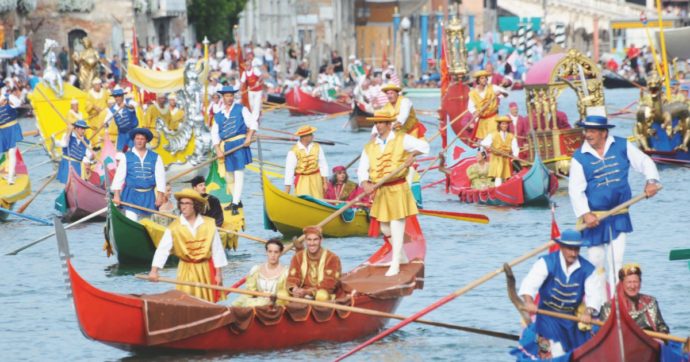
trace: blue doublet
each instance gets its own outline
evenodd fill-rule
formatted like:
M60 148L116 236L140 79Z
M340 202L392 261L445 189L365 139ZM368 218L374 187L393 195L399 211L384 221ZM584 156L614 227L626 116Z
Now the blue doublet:
M630 164L627 153L627 140L620 137L613 137L614 141L610 146L602 160L590 153L583 153L580 148L572 155L582 166L587 185L585 191L590 211L604 211L609 210L632 198L632 192L628 180L628 175ZM629 213L617 214L600 221L599 227L587 228L583 230L583 246L596 246L608 243L613 239L617 238L620 233L627 233L633 230Z
M114 116L113 117L118 129L118 135L116 149L120 152L126 144L130 149L133 147L133 142L130 137L130 131L135 128L137 128L139 123L136 115L136 111L127 107L123 106L123 108L116 112L115 106L111 106L110 111Z
M149 150L141 163L140 158L131 151L125 152L127 170L125 178L125 184L121 196L122 201L134 204L145 208L156 209L155 202L155 188L156 184L155 175L155 166L158 158L158 154ZM124 208L141 215L149 215L150 213L125 206Z
M61 159L58 171L57 178L61 183L66 183L68 179L70 166L74 169L79 176L81 176L81 163L86 154L87 146L83 142L79 142L77 138L72 133L69 138L68 146L62 148L62 159ZM84 139L84 140L88 145L88 140Z
M541 257L547 264L548 276L539 290L540 300L538 308L566 314L574 315L585 294L585 281L595 270L594 266L584 258L578 257L580 265L568 278L561 267L559 251ZM536 327L538 334L544 337L561 343L565 351L570 351L578 347L589 339L588 335L577 328L577 323L572 321L537 314Z
M219 136L223 143L223 153L244 144L247 132L247 128L242 114L243 106L237 103L234 103L227 118L222 111L214 114L214 121L218 124ZM244 147L224 157L226 171L231 172L237 170L243 170L247 164L252 163L252 155L249 147Z
M9 105L9 103L0 108L0 153L8 152L8 150L16 147L17 142L23 140L22 130L18 122L17 123L18 114L17 110Z

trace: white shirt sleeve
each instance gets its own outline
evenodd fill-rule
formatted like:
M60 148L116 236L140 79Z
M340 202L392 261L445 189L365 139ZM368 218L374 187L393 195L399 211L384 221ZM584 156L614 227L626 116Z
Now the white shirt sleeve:
M69 143L70 135L71 137L70 133L66 132L63 132L63 136L59 139L55 140L54 144L58 147L65 148L63 147L68 147Z
M412 106L411 101L407 98L403 98L401 101L400 108L400 112L397 116L396 121L400 123L401 125L405 123L405 122L408 118L409 117Z
M320 145L319 148L319 158L318 163L321 177L330 177L328 164L324 154L323 149Z
M647 155L638 148L631 143L626 141L627 152L628 158L630 162L632 168L638 172L644 174L646 180L654 179L656 180L660 180L659 172L653 160Z
M239 83L243 83L246 82L246 71L245 71L243 72L242 72L241 76L239 81L241 82Z
M409 135L405 134L403 141L403 147L405 151L411 153L416 151L422 154L428 154L430 150L430 146L428 142L422 139L419 139Z
M82 162L87 163L85 164L90 164L93 157L93 153L92 153L90 148L89 145L87 145L84 158L83 158ZM86 138L85 136L84 138Z
M103 127L107 128L113 120L114 115L111 110L110 107L108 107L106 112L105 121L105 126Z
M543 258L539 258L534 264L521 284L518 293L520 296L524 295L528 295L534 298L542 285L548 276L548 271L546 263Z
M116 154L117 166L113 179L111 186L111 191L121 191L123 186L126 175L127 170L126 163L126 158L124 154L120 152Z
M221 140L220 141L219 130L217 122L213 122L212 126L211 127L211 133L212 145L214 146L220 144Z
M491 145L493 141L493 133L491 133L485 137L480 143L480 145L486 148L489 148Z
M517 136L514 136L512 142L511 141L511 146L512 152L514 157L518 157L519 153L519 149L517 141Z
M163 193L167 192L166 191L166 179L165 170L162 159L160 156L157 159L154 172L156 185L156 191Z
M256 131L258 128L258 124L257 120L252 114L247 107L243 107L242 112L243 117L244 121L245 124L248 129Z
M219 234L216 228L213 238L211 248L212 246L212 257L213 263L215 268L221 268L228 265L227 258L221 242Z
M364 182L369 180L369 160L365 151L363 150L360 157L357 172L358 181L360 185Z
M585 281L585 293L586 299L585 303L587 307L593 308L594 310L599 311L601 306L603 305L606 300L606 298L603 292L604 290L604 286L605 274L595 270Z
M284 185L289 186L293 185L295 169L297 165L297 160L296 156L291 149L287 154L285 164Z
M166 229L156 249L152 262L152 266L162 269L164 266L170 254L170 252L173 246L173 241L172 234L170 229Z
M473 114L477 111L476 105L474 103L471 97L468 97L468 103L467 107L468 113Z
M569 173L569 181L568 192L575 216L579 218L584 214L590 212L590 210L585 192L587 185L582 165L573 157L571 161Z

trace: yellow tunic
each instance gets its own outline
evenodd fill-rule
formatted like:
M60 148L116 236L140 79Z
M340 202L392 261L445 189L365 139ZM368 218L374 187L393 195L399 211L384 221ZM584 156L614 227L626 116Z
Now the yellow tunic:
M405 121L401 128L402 131L416 138L421 138L421 135L417 132L419 132L416 126L419 122L418 118L416 117L416 113L413 106L412 108L411 106L410 111L408 118ZM396 116L400 113L400 109L402 101L405 97L399 96L397 100L395 105L393 105L394 109L394 113Z
M96 131L100 128L105 120L108 106L107 103L110 93L107 89L102 88L100 92L97 92L93 89L89 90L87 94L86 106L87 118L89 119L86 120L90 127L90 129L87 133L87 137L91 138ZM95 144L100 144L100 141L105 133L105 130L101 130L98 137L94 139ZM114 135L117 136L117 132L116 129Z
M288 267L283 267L283 272L274 278L270 279L263 276L260 272L262 265L255 265L250 271L245 283L245 290L263 292L273 294L279 294L288 295L287 292L286 282L288 274ZM270 298L262 297L255 297L248 295L240 295L232 304L233 306L246 307L253 307L269 305L272 303ZM276 304L281 305L287 304L287 302L283 300L278 300Z
M512 168L511 167L511 159L508 157L500 155L496 153L492 153L490 159L488 176L493 177L500 178L504 180L508 179L511 175ZM492 133L492 143L491 145L492 149L499 151L507 155L512 154L511 144L514 138L513 134L509 132L506 132L506 140L502 139L500 134L497 130Z
M209 284L214 284L211 275L210 263L212 250L211 248L214 235L216 231L215 220L211 218L203 217L203 224L197 229L196 236L193 236L189 229L181 224L178 218L172 222L169 227L173 238L173 253L180 259L177 271L177 279L184 281L197 282ZM213 291L206 288L201 288L179 285L175 288L186 293L214 303L214 295ZM220 292L220 300L225 299L225 294Z
M295 168L295 175L298 179L295 183L295 195L309 195L316 198L323 199L323 179L319 169L319 161L320 147L318 143L313 143L309 153L303 148L294 145L291 150L295 155L297 159L297 165Z
M169 129L174 131L178 129L180 124L184 119L185 114L184 111L179 108L175 108L169 109L168 117L167 122L167 126Z
M476 163L467 168L466 173L471 183L471 188L476 189L484 189L492 186L491 179L488 174L489 170L488 164L483 167Z
M83 114L80 113L82 112L76 112L71 109L70 109L67 114L67 115L66 119L69 124L73 124L75 122L79 120L84 120L84 118Z
M392 220L404 219L408 216L418 214L417 206L408 184L405 180L408 173L409 168L405 168L375 192L370 214L381 222L388 222ZM403 145L405 133L396 133L394 138L386 144L383 151L374 139L365 146L364 151L369 160L369 181L376 183L404 164L410 154L405 151Z
M487 85L483 99L480 95L478 90L473 89L469 92L469 96L478 111L480 112L476 127L475 137L479 139L483 139L491 132L496 129L496 123L495 119L498 111L498 99L493 90L493 85Z

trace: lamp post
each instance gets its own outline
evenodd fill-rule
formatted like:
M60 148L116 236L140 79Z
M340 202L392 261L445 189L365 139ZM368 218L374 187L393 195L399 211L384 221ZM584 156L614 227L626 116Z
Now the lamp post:
M411 60L410 53L410 43L409 30L411 26L411 23L408 17L404 17L401 21L400 25L403 31L403 55L404 61L403 68L405 75L410 73Z
M439 6L438 10L435 14L436 19L437 27L436 33L437 37L436 58L440 60L441 55L442 41L443 16L443 12L441 11L441 7Z

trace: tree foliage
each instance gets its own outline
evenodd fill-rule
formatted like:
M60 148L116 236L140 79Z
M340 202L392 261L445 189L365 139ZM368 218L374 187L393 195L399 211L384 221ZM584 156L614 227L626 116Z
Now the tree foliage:
M248 0L187 0L187 6L188 22L195 26L197 40L202 41L205 35L211 42L215 42L219 40L228 41L233 41L232 26L238 23L238 18L239 14L244 8Z

